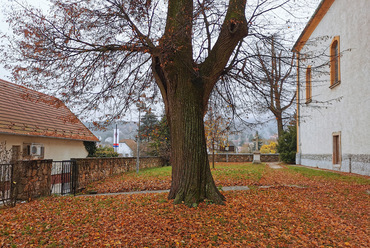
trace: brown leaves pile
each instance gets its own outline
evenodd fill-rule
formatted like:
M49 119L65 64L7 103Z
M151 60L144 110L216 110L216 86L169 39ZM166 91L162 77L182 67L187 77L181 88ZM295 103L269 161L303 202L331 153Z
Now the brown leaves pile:
M217 246L222 247L366 247L370 244L369 232L369 184L358 183L354 181L336 180L317 176L309 177L287 169L273 170L266 167L261 175L250 180L256 180L249 191L224 192L227 199L226 207L205 202L193 209L167 201L167 194L154 194L99 196L61 197L50 197L18 205L14 208L0 210L0 246L27 247L195 247ZM268 185L272 187L261 187L257 185Z

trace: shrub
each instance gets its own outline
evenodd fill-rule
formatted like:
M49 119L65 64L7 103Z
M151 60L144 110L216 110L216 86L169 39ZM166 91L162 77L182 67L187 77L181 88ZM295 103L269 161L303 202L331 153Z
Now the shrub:
M95 154L97 150L97 147L96 142L90 141L84 141L83 143L87 152L88 152L88 157L94 157Z
M274 154L276 153L276 149L277 145L276 142L271 141L267 146L266 144L261 147L260 152L263 154Z
M294 164L295 162L295 158L297 146L296 140L297 136L296 131L296 127L297 126L293 125L288 127L288 130L283 132L283 133L279 138L277 149L280 155L280 159L284 162L290 164Z
M95 151L94 157L118 157L119 154L116 152L115 152L113 147L99 147L98 149L97 147L96 153Z

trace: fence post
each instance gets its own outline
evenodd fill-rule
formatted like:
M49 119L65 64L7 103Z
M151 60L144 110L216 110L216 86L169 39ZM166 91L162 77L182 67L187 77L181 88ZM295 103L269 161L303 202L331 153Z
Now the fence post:
M75 159L71 159L71 165L72 177L71 188L72 186L71 193L75 196L78 189L78 184L79 184L78 180L79 176L78 174L79 172L77 162Z

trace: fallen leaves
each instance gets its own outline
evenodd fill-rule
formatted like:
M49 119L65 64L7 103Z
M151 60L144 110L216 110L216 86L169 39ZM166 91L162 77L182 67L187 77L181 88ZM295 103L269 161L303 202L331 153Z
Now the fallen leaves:
M289 168L274 170L264 167L260 177L245 177L237 180L250 180L255 187L248 191L232 191L224 192L227 199L226 205L222 206L206 203L199 204L197 208L189 208L183 205L175 205L167 199L167 194L145 194L133 195L62 197L49 197L18 205L14 208L0 210L0 246L29 247L148 247L205 247L209 246L230 247L367 247L370 242L368 233L369 219L369 184L334 180L322 177L307 177L299 173L291 172ZM142 177L140 185L152 185L144 182L156 180L149 177ZM256 187L260 185L274 186L267 188ZM300 185L305 187L289 187L289 185ZM231 178L233 173L229 173Z

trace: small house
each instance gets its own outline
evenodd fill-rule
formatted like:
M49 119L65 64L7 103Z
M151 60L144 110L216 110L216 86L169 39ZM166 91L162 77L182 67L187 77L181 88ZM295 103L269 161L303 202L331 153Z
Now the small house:
M90 141L95 142L99 140L92 133L65 105L62 101L54 97L0 79L0 142L6 145L2 152L3 154L7 151L12 154L10 160L25 160L42 159L65 160L72 158L85 158L88 154L84 145L84 141Z

